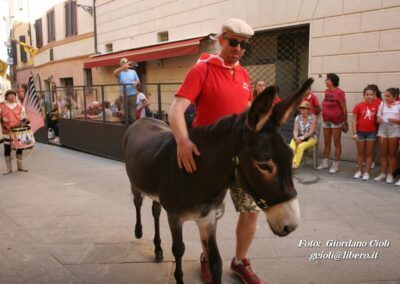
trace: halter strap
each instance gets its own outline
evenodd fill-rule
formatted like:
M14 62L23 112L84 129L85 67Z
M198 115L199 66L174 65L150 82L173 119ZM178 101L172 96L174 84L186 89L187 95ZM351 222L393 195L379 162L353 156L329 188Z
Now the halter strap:
M268 206L265 200L261 198L260 197L257 192L253 190L251 186L249 184L245 176L242 174L243 181L246 183L246 189L252 197L255 202L259 208L260 208L263 210L267 208ZM241 172L242 172L239 167L240 161L238 156L237 155L232 158L232 162L233 162L235 168Z

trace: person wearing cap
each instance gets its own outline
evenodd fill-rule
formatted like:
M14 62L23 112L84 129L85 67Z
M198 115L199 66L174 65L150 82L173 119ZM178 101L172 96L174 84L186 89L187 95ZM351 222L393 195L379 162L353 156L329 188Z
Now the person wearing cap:
M317 143L316 134L317 124L317 120L315 115L311 113L311 107L309 102L303 101L299 107L300 114L296 116L294 123L293 138L290 143L290 146L294 152L293 165L293 169L297 169L300 165L303 155L304 151L316 145Z
M2 175L7 175L12 172L11 157L11 142L10 129L15 127L19 127L22 121L27 121L24 107L16 101L17 93L13 90L8 90L5 94L5 101L0 104L0 119L2 128L4 143L4 153L6 166L6 170ZM18 171L27 172L23 165L22 154L22 149L17 149L16 152L17 161L17 165Z
M136 65L137 67L137 64L133 62L129 62L127 58L122 58L120 61L120 67L114 70L114 74L118 80L118 84L126 84L126 94L128 102L128 106L129 122L132 123L135 119L136 97L137 91L136 86L140 81L138 76L135 70L129 69ZM124 96L124 89L121 85L120 90L121 95Z
M190 69L176 95L169 112L169 120L177 146L177 153L178 167L190 173L196 172L196 165L194 157L201 160L201 150L190 140L184 116L185 111L191 103L195 104L196 112L192 127L206 126L215 122L225 115L239 114L249 105L252 99L251 86L249 75L239 62L249 45L249 40L254 34L253 29L243 20L231 18L222 25L221 33L218 37L218 42L220 46L220 52L213 54L202 54L196 64ZM230 191L236 210L240 212L236 232L237 240L235 256L231 263L231 270L247 283L258 284L260 280L251 268L247 253L255 234L259 209L252 198L248 195L238 186L234 186ZM204 283L213 283L208 262L207 252L203 245L203 252L201 256L201 277Z

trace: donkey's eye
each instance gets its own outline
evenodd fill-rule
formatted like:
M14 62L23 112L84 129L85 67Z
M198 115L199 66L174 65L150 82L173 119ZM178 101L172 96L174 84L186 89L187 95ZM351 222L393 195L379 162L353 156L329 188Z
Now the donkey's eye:
M267 171L272 172L273 168L273 166L271 162L269 161L265 161L263 162L258 162L257 165L261 170L263 170Z

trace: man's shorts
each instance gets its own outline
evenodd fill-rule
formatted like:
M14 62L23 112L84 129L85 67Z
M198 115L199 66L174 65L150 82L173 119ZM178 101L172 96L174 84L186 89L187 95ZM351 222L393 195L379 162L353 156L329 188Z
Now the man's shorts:
M324 121L323 124L323 128L341 128L343 127L343 123L341 123L335 124L329 121Z
M376 141L376 139L377 133L375 132L366 132L358 131L357 136L358 134L358 141Z
M392 138L399 137L400 135L400 125L396 124L388 123L381 123L379 126L378 136L382 137L383 138Z
M237 212L256 212L261 210L256 204L252 197L243 190L238 184L234 184L230 189L230 194L234 205Z

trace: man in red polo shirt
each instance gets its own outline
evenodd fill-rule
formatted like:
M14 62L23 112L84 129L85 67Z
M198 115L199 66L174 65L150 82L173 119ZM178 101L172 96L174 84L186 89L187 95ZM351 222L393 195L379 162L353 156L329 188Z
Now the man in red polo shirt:
M193 123L193 127L210 125L225 115L239 114L249 105L252 99L250 80L247 71L238 63L249 45L249 39L254 33L253 29L244 21L237 19L229 19L222 27L222 31L218 38L218 42L221 48L218 54L202 54L197 63L191 68L176 95L169 113L169 120L177 145L177 155L179 167L191 173L197 170L193 154L200 155L200 151L189 138L187 128L185 124L184 113L188 106L193 102L196 106L196 113ZM259 209L252 198L236 185L231 191L231 196L236 209L240 213L236 233L237 240L235 256L231 264L231 270L238 275L246 283L256 284L261 282L251 268L247 253L256 232L257 218ZM203 247L203 253L201 257L201 278L206 283L211 283L212 279L210 274L206 252Z

